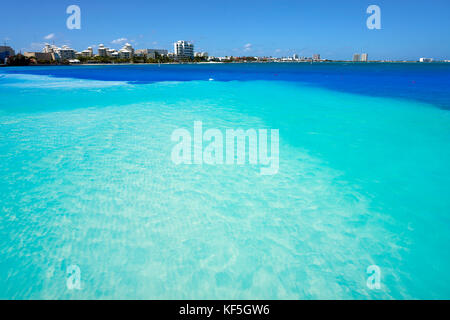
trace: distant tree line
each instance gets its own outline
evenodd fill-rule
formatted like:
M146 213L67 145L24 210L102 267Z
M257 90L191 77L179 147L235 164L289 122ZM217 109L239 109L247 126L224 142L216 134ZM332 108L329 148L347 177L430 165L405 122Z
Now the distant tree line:
M7 65L12 66L27 66L31 64L32 62L32 58L26 57L25 56L21 54L16 54L18 55L11 56L7 58Z
M90 57L82 56L77 58L81 64L91 63L92 64L139 63L161 63L182 62L187 63L192 62L196 63L201 62L207 62L208 58L204 57L200 57L177 59L163 55L156 54L155 58L151 58L143 56L134 56L133 58L127 59L112 57L104 57L98 56ZM27 66L33 64L58 65L66 65L70 64L68 60L60 61L38 60L34 57L25 57L22 53L8 58L7 66ZM226 60L221 60L221 62L229 63L234 62L252 62L258 60L253 57L230 57Z

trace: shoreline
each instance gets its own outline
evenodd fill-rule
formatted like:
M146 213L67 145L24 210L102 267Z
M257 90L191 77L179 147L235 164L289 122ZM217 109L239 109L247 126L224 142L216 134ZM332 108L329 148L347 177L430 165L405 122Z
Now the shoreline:
M227 62L214 61L210 62L186 62L182 63L178 62L150 63L92 63L54 64L34 64L19 66L3 64L0 64L0 68L5 67L40 67L45 66L49 67L72 66L121 66L144 65L199 65L222 64L308 64L312 65L329 64L350 64L352 65L357 64L361 65L374 64L412 64L427 65L448 64L449 62L442 61L430 62L426 63L417 61L374 61L364 62L342 61L319 61L315 62L301 61L263 61L241 62Z

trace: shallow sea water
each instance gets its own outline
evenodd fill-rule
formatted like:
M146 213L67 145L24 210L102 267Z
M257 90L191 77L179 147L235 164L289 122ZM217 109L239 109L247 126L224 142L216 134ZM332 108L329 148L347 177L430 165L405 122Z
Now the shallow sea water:
M106 299L358 299L449 298L450 238L449 231L450 191L450 111L425 102L344 92L302 82L261 80L241 81L169 81L138 83L4 73L0 80L0 211L0 299ZM170 157L174 143L169 139L174 129L183 128L193 131L194 121L202 121L204 128L280 129L280 165L278 175L260 176L258 165L174 165ZM366 268L377 264L382 271L381 290L370 290L366 285ZM67 290L66 268L76 264L81 270L81 290Z

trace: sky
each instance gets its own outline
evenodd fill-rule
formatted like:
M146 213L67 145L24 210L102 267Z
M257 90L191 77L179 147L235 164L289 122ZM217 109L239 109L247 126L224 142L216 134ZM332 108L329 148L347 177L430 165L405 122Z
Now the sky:
M295 53L301 56L310 56L315 53L329 59L351 59L354 53L368 52L370 59L416 60L423 56L438 59L450 59L450 0L306 0L193 0L134 0L130 1L104 0L22 0L18 1L4 1L0 7L0 42L11 46L17 51L40 51L46 42L60 46L66 44L79 51L91 46L95 48L101 43L110 48L121 48L125 42L130 42L135 49L152 48L173 50L173 42L180 40L193 41L196 51L205 51L214 56L290 56ZM65 12L69 5L78 5L81 10L81 29L67 29L66 22L70 15ZM366 22L370 15L366 11L369 5L378 5L381 12L381 29L368 30Z

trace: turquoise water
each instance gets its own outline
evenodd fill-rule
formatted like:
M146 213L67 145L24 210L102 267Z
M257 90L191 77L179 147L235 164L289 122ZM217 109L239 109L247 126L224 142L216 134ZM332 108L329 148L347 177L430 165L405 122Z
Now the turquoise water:
M444 106L449 89L441 89L437 104L417 98L409 99L377 91L372 95L318 83L267 79L242 79L222 81L172 81L129 82L112 78L108 81L87 77L54 75L37 68L32 71L0 68L0 240L0 299L305 299L450 299L450 217L450 113ZM170 157L174 144L169 137L176 128L193 129L194 121L202 121L204 128L280 129L279 174L268 176L260 175L258 165L174 165ZM66 268L75 264L81 269L81 290L68 290ZM381 271L381 289L370 290L366 285L369 265L378 265Z

